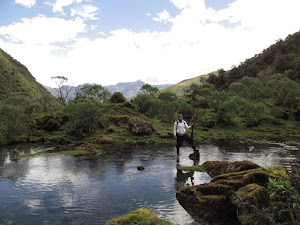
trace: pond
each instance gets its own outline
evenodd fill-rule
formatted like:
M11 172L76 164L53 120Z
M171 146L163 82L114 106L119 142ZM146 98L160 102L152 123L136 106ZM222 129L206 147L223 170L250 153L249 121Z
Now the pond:
M20 146L0 147L0 224L105 224L107 220L127 213L138 208L148 208L161 218L180 225L189 225L198 224L180 205L176 198L176 191L184 186L209 182L211 178L205 173L183 173L177 170L177 166L190 166L198 162L191 161L188 156L193 151L188 147L182 147L180 151L180 157L178 162L175 148L171 146L158 148L132 146L128 147L115 147L107 146L99 159L89 160L71 156L41 156L13 161L16 153L34 153L56 149L52 146L22 145ZM201 153L200 164L208 160L221 160L225 161L250 160L262 166L290 166L290 162L294 160L298 154L297 148L287 146L283 144L276 144L266 147L228 145L203 145L199 147ZM135 168L140 164L145 167L145 171L139 171Z

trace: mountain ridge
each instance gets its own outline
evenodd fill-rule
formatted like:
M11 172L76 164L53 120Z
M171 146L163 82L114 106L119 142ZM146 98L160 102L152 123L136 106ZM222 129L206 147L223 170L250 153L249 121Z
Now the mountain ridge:
M140 93L140 89L145 83L140 80L136 80L138 81L130 82L118 82L117 84L113 85L104 86L110 93L119 92L121 92L127 99L131 99L134 97L139 93ZM82 93L80 89L87 85L92 85L88 83L84 84L83 84L76 86L64 85L62 86L63 92L72 87L73 87L68 96L67 101L68 101L75 98L77 92L78 93ZM53 96L57 97L57 88L53 88L45 86L44 86ZM152 85L160 89L170 86L170 84L163 84L161 85Z

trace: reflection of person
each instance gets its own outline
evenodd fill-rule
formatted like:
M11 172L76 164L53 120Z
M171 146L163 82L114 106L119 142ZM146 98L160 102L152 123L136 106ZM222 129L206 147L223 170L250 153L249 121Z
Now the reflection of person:
M197 151L195 146L194 144L194 140L190 137L187 135L186 130L187 129L191 128L193 126L189 126L183 119L183 115L181 114L178 115L178 119L174 124L174 137L177 141L176 147L177 149L177 156L179 156L179 149L182 145L183 141L185 141L189 143L192 147L195 153Z
M190 183L191 181L190 185L194 185L194 172L191 172L183 173L183 171L179 169L177 169L177 171L175 181L175 185L176 191L178 191L182 188L189 184L188 180L189 180L190 177Z

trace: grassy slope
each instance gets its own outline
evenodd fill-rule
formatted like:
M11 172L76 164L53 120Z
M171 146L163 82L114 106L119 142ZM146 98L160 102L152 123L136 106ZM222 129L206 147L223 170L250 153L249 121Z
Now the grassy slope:
M53 96L45 90L43 86L37 82L33 76L30 73L26 67L2 50L0 48L0 99L8 96L23 95L27 95L31 100L36 100L42 97L46 97L52 100L54 100Z
M199 83L200 79L200 78L204 78L208 77L208 74L204 74L206 75L201 75L197 77L189 79L184 80L178 83L168 87L164 88L159 91L163 92L167 92L167 91L175 93L178 96L183 96L184 94L184 88L188 87L189 86L194 83Z

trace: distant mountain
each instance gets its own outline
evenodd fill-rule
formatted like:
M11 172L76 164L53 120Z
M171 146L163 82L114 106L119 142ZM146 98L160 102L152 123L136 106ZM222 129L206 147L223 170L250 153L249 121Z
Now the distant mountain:
M138 80L134 82L120 82L115 85L104 86L106 89L112 93L117 92L121 92L127 99L131 99L137 95L140 91L141 87L146 83L142 82L144 81ZM82 93L81 90L83 87L90 84L84 84L76 87L68 86L69 85L63 86L63 92L65 92L71 88L72 88L67 99L67 101L68 101L75 98L77 92L78 93ZM56 98L58 93L56 88L52 88L48 87L45 86L46 89L55 96L56 96ZM163 85L152 85L155 87L160 88L158 89L164 88L170 86L170 84L167 84Z
M36 101L42 98L46 98L50 101L54 100L53 96L48 92L46 90L42 85L38 83L25 66L16 60L7 53L0 48L0 99L6 98L12 96L20 95L24 96L28 96L32 101Z

